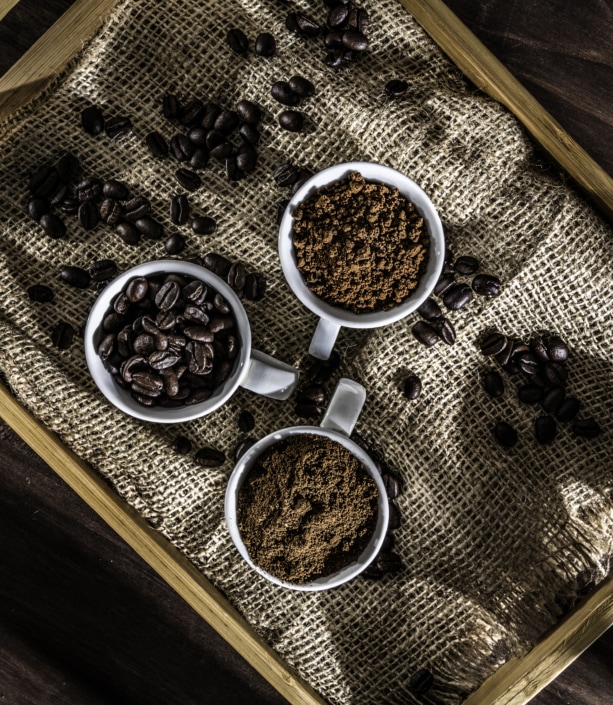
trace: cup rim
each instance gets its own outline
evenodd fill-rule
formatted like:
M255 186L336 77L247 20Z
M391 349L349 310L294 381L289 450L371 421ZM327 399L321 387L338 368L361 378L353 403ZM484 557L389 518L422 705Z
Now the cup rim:
M226 282L206 268L191 262L181 260L163 259L141 263L123 272L110 282L100 294L90 310L84 331L84 350L88 369L97 387L109 402L125 413L141 420L157 423L179 423L195 419L213 412L233 395L248 371L251 354L251 330L246 312L238 297ZM137 276L149 276L157 273L166 274L174 273L187 275L203 281L211 286L225 298L231 305L239 333L241 349L236 359L233 371L221 386L221 391L201 403L174 408L146 407L138 404L127 391L118 386L112 376L104 366L97 352L97 341L100 336L100 324L114 297L122 291L129 280Z
M389 521L389 504L385 487L381 476L369 454L354 441L342 433L318 426L305 426L286 427L273 432L261 439L248 449L236 464L230 476L226 489L224 507L226 525L235 546L240 554L250 567L273 584L296 591L311 592L335 588L350 581L366 569L375 559L381 548L386 535ZM237 514L237 499L239 490L249 473L255 461L265 449L289 437L298 435L316 435L329 438L340 443L352 453L362 464L375 482L378 492L378 513L377 522L369 543L360 556L354 562L331 574L303 584L292 583L274 576L259 566L251 559L238 529Z
M286 280L292 291L303 304L315 314L340 326L354 328L373 328L383 326L400 320L416 310L432 292L443 269L445 250L444 234L440 216L425 191L414 181L396 169L375 162L353 161L333 165L318 172L305 182L292 197L286 207L279 227L278 248L281 267ZM414 204L424 220L430 236L429 260L426 270L422 275L417 289L400 304L388 310L357 314L342 308L334 306L315 295L306 285L297 267L296 258L291 236L294 210L317 190L344 178L351 172L360 172L368 182L379 182L397 188L402 195Z

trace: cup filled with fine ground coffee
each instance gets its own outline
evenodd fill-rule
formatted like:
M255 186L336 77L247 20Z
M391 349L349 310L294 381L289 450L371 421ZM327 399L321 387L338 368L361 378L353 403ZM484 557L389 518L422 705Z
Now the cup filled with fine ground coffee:
M314 175L292 197L281 220L278 245L281 264L286 280L301 302L320 318L309 348L310 355L328 360L341 327L374 328L395 322L415 311L432 292L443 268L445 248L443 229L439 216L428 196L415 182L396 170L379 164L364 162L350 162L330 167Z
M143 263L121 274L103 290L91 309L85 330L84 341L86 359L91 374L99 389L109 401L126 413L143 420L163 423L184 422L213 412L228 400L239 387L279 400L289 399L298 381L299 370L251 347L251 326L244 307L231 287L213 272L196 264L177 260L161 260Z
M373 561L381 549L389 521L389 506L382 478L370 456L349 437L365 400L365 388L351 380L341 377L320 426L293 426L273 432L250 447L239 460L229 480L225 500L225 517L230 534L240 554L255 571L277 585L300 591L317 591L336 587L354 578Z

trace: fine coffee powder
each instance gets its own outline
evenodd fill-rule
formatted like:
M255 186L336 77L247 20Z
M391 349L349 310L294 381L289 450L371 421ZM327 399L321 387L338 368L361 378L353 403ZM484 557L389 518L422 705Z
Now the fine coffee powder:
M253 562L276 577L297 584L302 584L337 571L354 562L366 547L374 531L378 514L376 485L361 463L342 445L328 438L313 435L301 434L276 444L263 452L241 488L238 500L238 524L242 539Z
M418 213L414 205L394 188L378 183L367 182L361 174L353 172L347 178L319 190L294 211L293 241L297 257L297 265L308 288L324 301L357 314L388 310L402 303L416 288L428 262L429 236L423 219Z

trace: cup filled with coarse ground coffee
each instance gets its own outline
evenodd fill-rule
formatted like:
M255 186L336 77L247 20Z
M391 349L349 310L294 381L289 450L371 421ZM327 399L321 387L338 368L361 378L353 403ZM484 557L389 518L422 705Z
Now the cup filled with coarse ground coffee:
M143 263L121 274L103 290L91 309L85 330L84 341L86 359L91 374L99 389L109 401L126 413L143 420L164 423L182 422L203 416L216 410L230 398L239 387L276 399L285 400L291 395L298 381L299 371L295 368L252 348L250 323L243 305L231 287L214 273L199 265L178 260L161 260Z
M334 588L356 577L375 559L384 541L389 519L389 504L381 475L370 456L349 437L365 401L365 388L349 379L341 377L320 426L296 426L275 431L251 446L238 461L228 483L225 500L226 525L240 554L255 571L277 585L300 591L315 591Z
M330 167L314 175L292 197L281 220L278 245L282 269L290 287L303 304L320 318L309 348L310 355L328 360L341 327L374 328L395 322L415 311L432 292L443 268L445 249L443 229L439 216L428 196L415 182L396 170L379 164L364 162L350 162Z

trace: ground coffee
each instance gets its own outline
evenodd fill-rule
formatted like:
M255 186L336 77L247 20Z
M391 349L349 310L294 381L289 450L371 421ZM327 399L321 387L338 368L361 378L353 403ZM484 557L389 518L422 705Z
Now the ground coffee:
M294 211L293 241L297 257L297 265L308 288L324 301L357 314L388 310L401 303L415 290L428 261L429 237L424 221L412 204L394 188L378 183L368 183L360 173L351 173L347 178L318 190Z
M264 451L239 492L238 507L238 526L249 555L256 564L274 576L293 583L302 584L334 572L354 562L369 543L377 521L377 489L374 481L360 462L342 445L325 437L303 434L278 443Z

